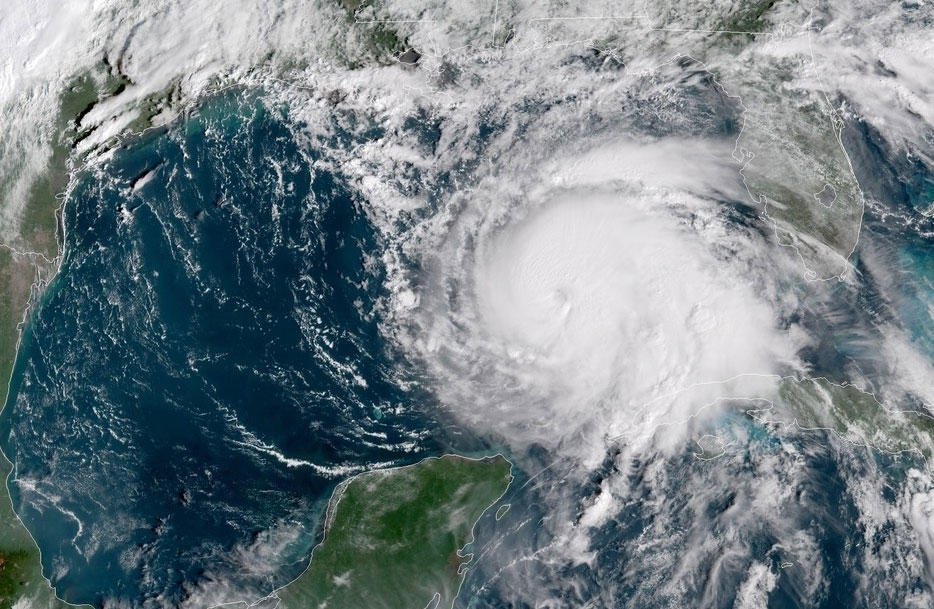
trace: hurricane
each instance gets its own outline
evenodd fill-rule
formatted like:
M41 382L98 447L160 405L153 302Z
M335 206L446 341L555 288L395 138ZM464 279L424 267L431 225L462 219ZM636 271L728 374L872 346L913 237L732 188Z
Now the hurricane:
M284 587L313 567L338 503L370 474L456 453L472 459L508 458L512 478L496 509L478 511L452 603L457 608L788 607L928 608L934 600L934 243L933 9L928 2L669 2L641 3L325 1L116 3L16 2L0 10L0 29L11 43L3 55L0 233L23 287L11 320L10 386L0 418L0 446L12 465L7 484L16 520L38 551L37 568L56 602L145 609L275 606ZM349 571L332 576L337 589L352 581Z

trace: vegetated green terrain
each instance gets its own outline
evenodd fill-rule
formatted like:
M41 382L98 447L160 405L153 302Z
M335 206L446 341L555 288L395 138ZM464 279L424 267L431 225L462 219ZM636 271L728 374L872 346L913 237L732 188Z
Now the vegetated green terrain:
M7 391L6 384L11 375L19 333L18 325L22 320L26 308L36 271L32 262L28 257L15 255L9 248L0 248L0 376L3 380L0 398L5 400Z
M324 607L346 609L422 609L427 606L437 609L446 609L452 606L471 556L460 552L472 539L472 529L482 514L496 503L511 482L511 464L501 456L476 460L450 455L426 460L412 466L363 474L348 481L335 492L329 507L324 540L315 549L308 569L297 579L274 594L281 599L280 609L316 609Z
M751 0L751 1L739 4L723 21L716 29L727 32L746 33L754 33L767 29L767 24L763 23L763 17L775 4L777 0Z
M5 485L0 500L0 607L21 609L63 609L71 606L56 598L47 580L42 577L40 566L40 558L38 548L14 513ZM5 479L11 470L11 463L0 454L0 474Z
M12 373L22 322L37 280L47 281L54 270L59 251L58 236L60 197L68 182L68 161L77 131L76 122L101 95L93 78L87 74L77 79L61 96L59 122L55 125L52 141L52 154L46 171L35 183L24 206L16 242L0 247L0 380L0 409L6 403L8 390L7 384ZM49 583L42 575L39 551L34 541L14 512L7 486L0 486L0 609L58 609L72 606L57 599ZM12 469L12 464L0 454L0 474L5 482Z
M789 407L792 420L783 420L782 414L773 408L746 411L753 417L764 422L794 424L802 429L828 429L846 441L889 453L913 452L929 459L934 449L934 417L924 412L887 409L871 394L851 385L839 385L822 378L801 380L795 379L785 379L780 389L780 400Z
M737 150L744 162L742 173L750 194L765 205L765 212L775 223L777 236L781 243L795 248L815 278L828 278L841 274L846 268L845 261L856 245L861 225L864 201L840 139L843 126L827 99L819 92L796 91L780 85L795 78L798 66L790 61L785 65L764 60L756 64L756 77L744 80L739 74L726 81L741 96L745 107L744 130L737 142ZM760 86L763 74L783 94L779 95Z

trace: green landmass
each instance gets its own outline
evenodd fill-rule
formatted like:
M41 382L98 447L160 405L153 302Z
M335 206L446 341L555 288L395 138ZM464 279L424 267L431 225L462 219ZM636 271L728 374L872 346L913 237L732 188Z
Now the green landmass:
M19 327L30 296L30 292L36 272L33 263L28 256L15 255L11 249L0 247L0 378L4 379L4 385L0 395L5 402L7 389L5 383L11 376L19 334Z
M762 20L766 13L775 5L777 0L753 0L739 5L735 11L728 15L717 29L727 32L742 33L755 33L767 30L769 26Z
M52 129L50 144L51 154L46 170L36 181L31 189L20 219L20 250L41 254L47 265L58 255L59 212L61 205L61 196L67 185L69 176L69 167L74 145L89 133L80 126L81 119L99 102L122 91L128 82L124 77L109 73L103 64L75 78L61 94L57 119Z
M338 4L344 9L346 17L357 31L370 59L382 64L394 63L400 54L409 48L407 37L399 29L401 23L391 23L377 16L375 12L381 10L379 3L372 0L337 0ZM365 63L353 61L351 67L362 67Z
M59 222L60 198L67 185L73 144L79 136L79 121L102 96L111 94L120 87L120 83L88 73L78 78L62 93L58 118L50 142L52 153L46 170L35 182L25 203L20 221L18 239L0 248L0 377L3 381L3 388L0 392L0 409L8 398L8 382L12 373L22 322L32 299L35 285L48 281L55 269L59 252ZM15 513L7 485L0 486L0 608L33 609L64 609L72 606L58 599L49 582L42 575L39 551L34 541ZM0 453L0 474L5 482L12 471L12 464Z
M324 539L315 549L308 569L298 578L274 594L280 600L279 609L391 609L449 609L453 604L471 556L461 552L473 539L473 527L482 514L496 503L511 482L511 464L501 456L476 460L452 455L425 460L412 466L363 474L344 483L332 497L326 521Z
M11 501L4 485L0 502L0 607L18 609L65 609L73 606L61 601L55 596L49 582L41 575L39 551L35 543L13 511ZM12 468L11 464L4 456L0 455L0 472L5 480Z
M747 76L756 70L754 80L738 72L727 79L728 88L740 95L745 108L744 129L737 142L737 150L743 158L742 174L752 198L765 204L765 212L775 223L777 235L781 243L795 248L814 277L827 278L841 274L846 268L845 260L857 244L863 211L863 197L852 171L841 141L842 124L827 99L821 92L795 90L785 84L795 80L798 67L794 60L762 59L753 66L748 66ZM826 189L836 195L821 202L819 195ZM771 83L767 89L762 82Z
M802 429L828 429L846 441L888 453L912 452L928 459L934 450L934 417L921 411L887 409L871 394L851 385L839 385L822 378L801 380L785 378L778 392L782 405L788 407L788 416L783 415L783 409L770 408L746 411L759 421L789 425L793 424Z
M396 53L404 50L404 42L396 31L381 23L374 26L371 31L371 39L376 50L381 53L388 54Z
M600 22L589 19L584 4L564 3L558 19L546 9L522 8L505 3L497 4L497 22L526 24L523 29L533 29L540 44L564 44L579 40L625 63L638 57L663 56L673 65L683 62L684 75L704 69L713 77L725 96L732 97L742 109L742 130L737 134L735 156L752 202L773 222L776 239L799 255L807 279L829 279L842 276L849 270L848 260L858 241L865 201L843 145L844 115L837 108L843 101L828 96L818 82L827 64L820 48L811 48L807 42L813 13L806 3L780 3L773 0L738 0L724 4L692 0L659 0L645 4L638 18ZM385 18L402 18L397 14L380 14ZM784 51L776 54L776 44Z
M60 100L60 110L50 143L52 153L46 170L37 180L31 189L20 219L20 250L39 253L50 260L58 255L58 211L60 204L59 196L65 189L68 179L68 162L71 150L71 144L77 132L77 121L90 110L97 98L94 80L90 74L85 74L75 80L64 92Z
M135 110L136 114L135 118L125 127L124 132L130 134L139 133L153 126L155 118L174 102L180 98L179 87L178 82L173 82L166 90L158 91L147 96L137 103Z

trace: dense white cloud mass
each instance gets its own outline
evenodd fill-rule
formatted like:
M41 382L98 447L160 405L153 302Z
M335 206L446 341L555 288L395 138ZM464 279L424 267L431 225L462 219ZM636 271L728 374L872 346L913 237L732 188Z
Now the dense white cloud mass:
M503 208L493 193L491 206L506 219L481 223L465 233L476 250L441 266L442 281L456 282L465 297L435 310L431 293L419 295L425 312L423 339L414 341L427 365L444 381L440 385L452 404L471 404L456 413L479 426L490 426L509 440L535 441L549 446L565 444L572 453L600 459L604 440L622 435L648 437L659 424L685 421L713 399L733 395L726 381L740 375L765 375L793 369L798 338L795 332L778 332L776 305L762 298L741 262L717 256L716 247L743 248L749 255L770 248L755 236L731 225L715 203L678 189L699 175L700 192L716 164L701 168L692 153L717 149L716 143L654 146L650 143L590 151L578 162L557 163L550 182L529 193L529 199Z
M95 105L80 121L91 133L77 148L90 166L107 159L113 137L133 125L145 100L160 99L152 124L168 122L217 86L262 87L269 105L288 105L296 137L310 148L340 142L315 154L314 168L337 170L354 188L386 246L366 262L385 269L385 297L379 308L383 338L423 372L423 385L455 423L516 453L520 467L548 469L529 455L541 448L570 483L529 487L554 507L540 525L552 538L489 578L548 608L569 605L547 588L522 583L529 565L585 565L602 575L595 536L635 503L645 507L645 542L629 549L648 565L631 598L680 600L695 593L696 574L670 565L709 560L710 580L735 592L733 607L760 607L785 579L802 599L826 594L816 521L835 516L814 497L807 459L839 460L849 502L868 539L892 535L860 558L865 579L885 574L905 590L904 606L931 601L913 582L934 582L934 492L929 472L916 470L895 499L879 499L886 485L836 449L782 441L768 446L733 416L776 401L791 430L800 414L781 404L781 376L827 374L914 409L934 405L934 368L929 354L898 313L897 258L857 249L864 234L864 204L886 209L858 169L878 161L844 143L856 127L871 127L886 157L934 168L934 9L929 1L778 2L741 37L722 34L744 26L746 3L722 2L386 2L367 4L352 18L341 1L23 1L0 6L0 132L0 236L15 247L28 190L48 165L62 90L103 61L126 80L124 89ZM373 21L383 21L422 56L414 67L373 52ZM244 567L294 540L294 529L284 526L226 559ZM192 592L192 605L236 598L238 585L219 579ZM926 222L923 212L905 206L885 212L912 229ZM724 487L736 491L720 515L706 514ZM715 584L697 593L710 607L725 598ZM752 529L772 540L764 550L743 536ZM575 494L597 470L602 477L588 495ZM438 132L427 145L408 124ZM608 585L596 605L625 596ZM692 444L703 458L677 464ZM688 497L675 508L664 502L674 492ZM674 480L682 469L694 478Z

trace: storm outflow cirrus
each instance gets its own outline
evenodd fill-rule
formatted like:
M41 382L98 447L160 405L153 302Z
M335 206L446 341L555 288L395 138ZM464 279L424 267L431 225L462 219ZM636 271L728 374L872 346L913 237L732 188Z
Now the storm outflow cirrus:
M251 607L324 598L416 598L474 609L501 607L908 608L934 604L934 263L934 51L930 2L758 2L504 3L302 0L124 4L35 0L0 7L0 30L7 38L0 89L0 242L0 284L9 294L0 316L12 381L0 421L0 446L13 465L7 485L15 514L1 515L0 558L25 564L18 607L86 603L102 608L204 609L232 602ZM383 543L413 561L449 557L410 578L403 560L365 563L391 572L368 580L339 554L355 538L361 555ZM439 529L418 528L392 508L393 501ZM371 591L381 577L399 584L398 596ZM391 534L428 541L410 553ZM460 468L456 485L441 465Z

